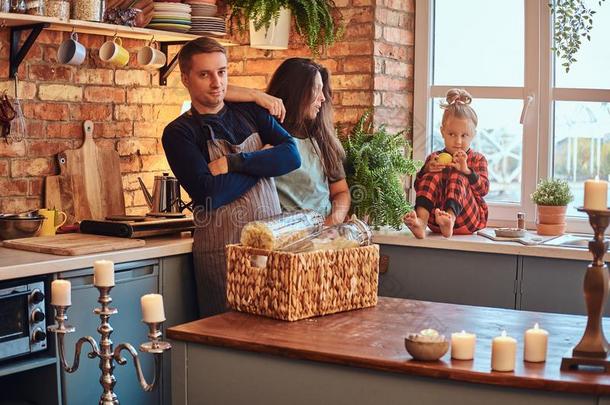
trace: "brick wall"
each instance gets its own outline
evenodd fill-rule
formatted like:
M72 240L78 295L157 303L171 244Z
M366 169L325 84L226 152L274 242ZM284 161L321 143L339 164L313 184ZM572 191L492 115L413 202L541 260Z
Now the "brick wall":
M120 154L126 205L128 214L138 214L148 211L136 180L139 175L150 185L154 175L168 169L160 141L163 127L179 114L182 102L188 98L188 94L181 85L177 71L171 75L167 87L158 86L158 74L139 69L135 62L135 53L145 42L125 39L122 44L132 53L129 66L123 69L114 69L98 60L97 51L107 37L81 34L78 39L87 47L88 57L79 68L57 64L56 53L60 44L70 33L43 31L19 69L19 94L27 123L27 134L23 142L8 144L0 138L0 212L15 212L42 207L44 176L58 174L55 154L68 148L78 148L82 142L82 122L88 118L95 123L94 138L98 145L115 148ZM412 107L413 42L414 0L334 0L342 11L346 24L345 37L317 59L332 72L334 94L335 119L339 127L348 130L364 111L374 106L374 117L376 124L386 123L392 129L402 129L411 125ZM292 35L289 51L262 51L244 45L229 48L229 71L231 83L264 89L272 73L284 58L293 56L312 57L298 36ZM0 31L0 78L8 78L8 29ZM5 89L13 96L13 80L0 79L0 90ZM247 38L234 36L236 42L246 44Z
M94 138L98 146L115 148L120 154L126 205L130 214L147 212L145 202L137 181L137 176L142 176L146 184L152 185L153 176L169 169L159 140L164 126L178 115L183 101L189 98L179 79L178 73L172 74L167 87L158 86L158 73L139 69L135 63L137 50L144 45L144 41L123 39L123 44L131 53L129 67L115 70L99 60L98 49L107 38L99 35L79 35L79 40L87 49L87 57L83 65L76 67L58 64L56 58L58 46L70 33L43 31L20 66L18 94L26 121L27 133L23 141L9 144L0 138L0 212L16 212L42 207L44 176L58 174L57 153L66 149L80 147L83 137L82 122L90 118L94 123ZM8 78L9 32L5 29L0 34L0 77ZM14 96L14 80L2 79L0 83L0 90L6 89L10 96Z

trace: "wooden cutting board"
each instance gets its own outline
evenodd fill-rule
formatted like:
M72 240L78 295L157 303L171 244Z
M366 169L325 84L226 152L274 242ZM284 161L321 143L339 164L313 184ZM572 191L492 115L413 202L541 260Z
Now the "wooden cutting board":
M65 151L58 154L60 175L47 177L45 181L45 204L47 208L55 208L66 212L68 219L67 223L71 224L86 219L104 219L107 215L125 215L125 208L119 157L118 152L111 148L98 148L93 139L93 123L89 121L84 121L84 143L79 149Z
M94 235L75 233L50 236L25 238L20 239L6 240L1 243L4 247L43 253L47 253L56 255L71 256L111 251L141 247L145 245L145 241L141 239L131 239Z

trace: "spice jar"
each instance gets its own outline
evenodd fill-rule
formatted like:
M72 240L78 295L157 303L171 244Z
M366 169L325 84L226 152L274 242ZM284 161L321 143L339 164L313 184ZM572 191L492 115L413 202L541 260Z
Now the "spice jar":
M320 250L335 250L370 245L372 242L372 233L368 225L353 215L351 219L347 222L323 228L323 229L285 246L282 250L297 253Z
M105 0L80 0L72 2L72 6L71 15L73 19L89 21L102 21L105 5Z
M66 21L70 19L70 2L67 0L46 0L45 5L46 15L50 17L55 17L60 19Z
M41 15L39 16L45 15L45 7L44 0L29 0L27 1L26 2L26 13L30 15Z
M525 213L521 212L518 212L517 215L517 228L523 230L525 230Z
M264 220L254 221L245 225L241 233L241 241L242 245L270 250L274 250L279 249L297 240L300 240L322 229L324 217L315 211L311 210L301 210L299 211L287 212Z
M9 0L0 0L0 12L7 13L11 11L11 1Z

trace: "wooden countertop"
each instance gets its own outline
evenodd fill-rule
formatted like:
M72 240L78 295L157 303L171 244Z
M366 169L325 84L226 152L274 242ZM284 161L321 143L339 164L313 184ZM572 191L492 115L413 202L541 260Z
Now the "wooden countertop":
M437 378L521 388L589 394L610 394L610 375L580 372L560 372L561 357L567 353L583 334L586 317L436 303L380 297L377 307L293 322L287 322L235 312L228 313L169 328L166 335L171 339L310 360ZM463 329L477 334L475 361L463 361L451 360L449 351L439 362L421 362L412 360L404 347L404 338L408 332L417 331L430 327L448 336ZM518 340L516 371L507 373L490 371L491 339L500 334L503 329ZM527 363L523 361L523 333L537 322L550 333L547 363Z
M145 238L147 245L137 248L75 256L61 256L0 247L0 281L24 277L34 276L91 267L94 261L101 259L111 260L117 263L190 253L192 249L192 239L189 232L179 234Z

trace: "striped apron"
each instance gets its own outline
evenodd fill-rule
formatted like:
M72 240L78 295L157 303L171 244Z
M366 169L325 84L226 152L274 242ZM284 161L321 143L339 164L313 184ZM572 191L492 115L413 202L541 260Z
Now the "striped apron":
M245 224L251 221L262 219L281 213L279 201L273 178L261 178L255 185L235 201L211 211L207 211L202 215L196 215L193 251L196 282L200 317L207 317L227 311L226 284L227 275L226 268L225 245L239 242L241 230ZM231 153L250 152L259 150L264 146L258 133L254 132L238 146L221 139L216 139L212 128L208 126L211 139L207 141L210 162Z

